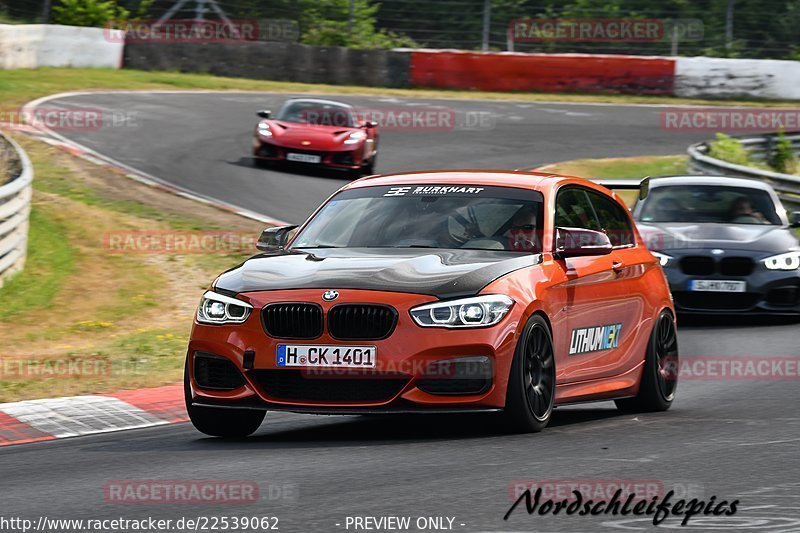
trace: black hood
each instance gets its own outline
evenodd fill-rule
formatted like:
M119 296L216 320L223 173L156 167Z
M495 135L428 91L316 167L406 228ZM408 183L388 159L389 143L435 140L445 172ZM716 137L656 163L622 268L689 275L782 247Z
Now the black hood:
M239 266L221 275L214 286L218 289L232 293L288 289L365 289L433 295L442 299L475 295L489 283L513 271L540 263L541 255L498 251L464 250L366 249L314 249L312 254L294 251L285 251L255 256Z
M639 223L636 224L647 246L652 250L661 251L696 248L701 249L716 248L730 250L742 250L775 254L797 249L800 244L789 228L785 226L749 224L685 223Z

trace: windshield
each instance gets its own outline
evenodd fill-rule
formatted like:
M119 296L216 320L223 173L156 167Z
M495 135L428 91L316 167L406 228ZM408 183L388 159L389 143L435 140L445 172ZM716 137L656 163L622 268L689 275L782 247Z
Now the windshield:
M316 101L290 101L283 106L278 113L276 119L281 121L319 125L343 127L354 127L355 122L353 116L352 109L345 105L333 103Z
M292 248L351 247L376 248L416 248L503 250L516 252L541 253L543 211L541 194L531 190L500 187L465 185L411 185L398 187L367 187L343 191L326 204L294 241Z
M727 187L719 185L677 185L671 186L653 187L638 212L637 220L644 222L677 222L700 223L751 224L767 224L780 225L781 221L775 210L775 205L770 195L764 190L742 187Z

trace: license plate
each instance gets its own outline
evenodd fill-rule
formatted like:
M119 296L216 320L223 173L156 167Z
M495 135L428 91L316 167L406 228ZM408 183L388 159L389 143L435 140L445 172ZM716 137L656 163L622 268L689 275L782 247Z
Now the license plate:
M742 281L712 280L693 280L689 282L689 291L714 292L746 292L746 282Z
M329 367L352 368L375 368L377 351L375 346L312 345L292 345L280 344L277 348L277 365L281 367Z
M321 162L321 157L317 155L304 154L298 153L288 153L286 157L287 160L291 161L307 163L312 163L317 164Z

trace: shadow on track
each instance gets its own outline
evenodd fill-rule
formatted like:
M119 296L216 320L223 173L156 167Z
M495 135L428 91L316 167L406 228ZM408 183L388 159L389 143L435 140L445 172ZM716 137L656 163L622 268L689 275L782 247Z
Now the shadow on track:
M298 164L283 162L279 164L264 164L260 167L252 157L245 156L233 161L226 161L226 163L233 166L253 169L254 171L273 172L289 175L298 175L308 177L320 177L340 180L348 182L358 178L354 173L317 166Z
M477 439L542 438L548 436L548 428L539 434L509 434L505 432L498 417L493 415L477 414L449 415L390 415L347 417L325 417L327 423L320 424L316 416L308 415L308 426L283 429L270 429L269 412L260 430L254 436L239 440L226 440L202 437L189 443L193 447L229 449L247 449L316 448L394 445L400 443L423 443ZM615 408L567 409L555 410L550 427L564 429L571 426L588 424L622 416Z

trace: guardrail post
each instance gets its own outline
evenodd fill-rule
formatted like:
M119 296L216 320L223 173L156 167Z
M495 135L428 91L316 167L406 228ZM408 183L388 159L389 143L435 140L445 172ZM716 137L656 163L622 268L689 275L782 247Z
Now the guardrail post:
M12 275L22 270L26 260L30 206L32 193L33 168L27 155L24 151L16 142L0 133L0 143L7 143L19 161L21 171L9 181L0 186L0 287ZM5 182L6 175L1 177L0 183Z

